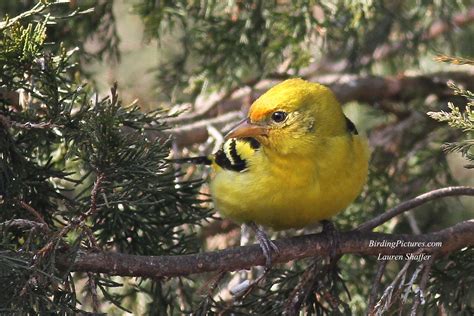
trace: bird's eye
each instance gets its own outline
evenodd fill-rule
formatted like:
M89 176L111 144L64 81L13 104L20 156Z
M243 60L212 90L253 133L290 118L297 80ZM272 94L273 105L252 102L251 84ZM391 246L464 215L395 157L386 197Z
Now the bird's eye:
M278 123L282 122L286 119L287 115L287 113L282 111L277 111L273 113L272 112L271 118L274 122Z

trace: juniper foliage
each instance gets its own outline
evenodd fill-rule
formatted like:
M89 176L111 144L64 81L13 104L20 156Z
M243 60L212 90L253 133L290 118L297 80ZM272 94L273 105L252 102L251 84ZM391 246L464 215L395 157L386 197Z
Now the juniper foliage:
M456 95L459 95L465 98L465 105L464 109L457 106L453 102L448 103L448 107L449 111L429 112L428 115L439 122L444 122L448 123L450 127L458 129L465 133L468 139L462 141L444 144L444 149L448 152L459 152L470 162L474 162L474 152L473 154L474 139L470 138L473 134L474 130L474 94L470 91L457 86L453 81L449 85ZM474 65L474 60L451 58L447 59L443 58L441 59L456 64L463 64ZM474 168L474 165L468 164L465 168Z
M430 29L434 23L449 22L454 12L466 10L470 1L364 1L325 1L321 2L310 0L284 1L263 1L259 0L241 1L166 1L140 0L134 5L134 9L143 19L146 34L149 38L158 39L162 42L160 64L156 69L159 95L165 94L175 101L192 100L202 93L222 88L231 89L255 82L263 78L279 78L290 75L299 75L301 70L313 63L321 66L314 70L317 74L336 72L378 72L397 73L419 63L419 57L429 50L442 50L449 49L462 55L472 53L472 47L461 44L470 42L472 32L446 33L440 37L429 35L439 30L439 23L434 31Z
M78 285L85 280L94 288L87 292L94 297L98 291L104 299L119 305L133 293L114 294L109 290L117 285L109 276L72 274L56 267L56 258L60 255L73 258L81 251L99 249L146 255L175 254L198 251L198 244L193 234L197 225L208 216L208 211L200 207L196 197L201 181L180 181L176 170L167 162L170 146L169 139L149 137L150 130L158 132L165 128L161 120L167 115L158 110L144 114L136 104L121 105L116 87L112 88L110 97L100 98L85 84L77 79L78 65L71 61L77 50L61 45L51 45L46 41L50 22L62 23L54 13L62 3L37 3L30 13L2 21L0 40L1 89L0 112L0 196L0 228L2 235L0 266L0 308L2 312L44 314L53 312L62 314L77 312L85 308L78 296ZM154 291L153 298L166 297L166 292L155 285L160 281L153 281L146 285ZM10 98L16 90L20 94L17 100Z
M261 283L243 296L229 298L226 288L237 276L230 274L173 278L168 280L119 278L104 274L74 273L56 266L58 258L73 257L84 251L113 251L141 255L162 255L198 252L205 242L196 235L202 221L212 216L208 207L204 208L196 196L201 186L200 174L186 181L166 160L170 150L170 141L163 137L165 111L143 113L137 104L121 105L118 87L112 87L109 98L99 97L84 79L84 63L92 58L119 57L118 38L112 1L84 1L79 8L76 1L28 1L13 4L9 0L0 3L0 13L9 13L0 24L0 137L0 311L32 314L93 312L170 314L193 313L277 314L285 312L324 315L366 313L372 283L379 263L373 258L348 255L341 258L335 268L322 258L305 259L272 269ZM443 37L427 38L432 23L450 21L456 12L466 10L468 1L328 1L322 4L311 1L157 1L139 0L133 9L142 17L148 37L171 40L178 46L161 43L162 63L157 69L157 86L161 98L172 101L193 100L199 95L221 88L229 90L264 79L279 79L294 75L305 75L306 67L314 64L331 65L316 72L357 71L363 73L397 73L416 65L426 51L441 48L467 57L473 48L463 44L471 33L461 30ZM366 112L361 128L374 127L369 136L375 144L368 183L358 200L335 219L339 229L349 230L415 194L455 183L439 144L450 141L449 150L460 151L472 161L472 139L460 142L458 129L472 133L472 93L453 84L454 92L467 100L466 109L440 99L430 102L418 98L385 104L358 104L358 110ZM423 311L428 315L442 310L455 314L472 312L473 293L469 286L473 282L472 247L435 261L424 298ZM379 285L379 312L409 313L410 306L420 298L421 277L428 265L412 264L403 271L405 262L388 263ZM452 212L453 208L465 210L458 201L449 200L423 207L412 218L422 231L443 227L469 216L468 212ZM402 218L377 228L388 233L413 233L409 218ZM83 51L85 40L97 35L102 45L94 56ZM396 49L379 60L373 52L382 47ZM426 119L425 111L445 111L431 115L451 126ZM470 58L446 58L442 61L458 60L455 64L471 64ZM381 145L375 132L381 132L385 142ZM404 276L394 283L401 270Z

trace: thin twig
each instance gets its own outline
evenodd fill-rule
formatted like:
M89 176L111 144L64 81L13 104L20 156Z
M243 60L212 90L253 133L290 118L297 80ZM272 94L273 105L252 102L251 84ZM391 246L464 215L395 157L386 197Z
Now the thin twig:
M360 225L356 230L361 231L369 231L378 226L386 222L392 218L404 212L415 208L429 201L445 197L454 196L474 196L474 187L458 186L454 187L448 187L435 190L422 194L414 198L407 201L403 202L396 206L388 210L384 213Z
M41 2L38 2L33 8L29 10L24 12L13 18L0 22L0 32L16 23L18 21L29 16L35 15L40 13L46 9L49 5Z
M105 175L104 174L99 172L98 175L91 192L91 202L90 209L86 212L81 215L80 220L81 221L83 221L88 217L95 214L97 211L97 197L99 192L101 188L101 185L104 179L105 179Z
M88 282L87 284L92 300L92 305L94 313L98 313L99 309L99 301L98 297L97 288L93 273L89 272L87 274L88 278Z
M11 126L24 129L47 129L56 127L61 128L65 127L64 126L51 123L52 122L43 122L37 123L27 122L25 123L11 122Z
M91 192L91 204L89 210L83 213L76 217L72 218L68 225L64 226L56 235L54 239L53 237L43 248L38 251L42 256L46 256L51 250L53 250L58 243L66 234L72 230L82 226L84 227L86 219L97 212L97 196L100 190L102 181L105 179L105 175L103 173L99 172ZM88 233L86 228L86 235ZM93 244L93 241L90 242Z
M397 288L396 293L400 292L401 285L403 285L409 266L413 263L408 259L402 268L390 284L384 291L382 296L374 307L372 311L373 315L382 315L383 312L388 310L393 303L391 299L395 296L393 292ZM398 288L397 286L398 283Z
M41 14L48 8L61 3L61 1L53 2L49 2L51 3L40 1L31 9L27 11L23 12L17 16L12 18L5 21L0 21L0 32L10 27L17 22L28 17ZM81 11L77 10L77 9L73 11L65 16L58 16L48 15L48 19L52 22L73 17L80 15L88 14L93 12L93 8L89 8Z
M30 205L23 201L18 201L19 205L23 208L30 212L37 220L48 227L48 225L45 221L42 215Z
M49 227L44 223L37 222L24 219L13 219L0 223L0 227L14 227L22 229L27 229L38 228L42 230L43 231L49 231Z
M11 121L10 119L5 116L0 114L0 124L6 127L6 128L15 127L23 129L46 129L56 127L60 128L65 127L62 125L58 125L51 122L47 122L33 123L32 122L20 123L15 121ZM1 98L1 93L0 96Z
M367 308L367 314L372 316L373 315L374 315L373 311L375 304L378 291L381 280L382 277L386 267L387 261L379 261L378 263L377 272L375 278L374 278L372 287L371 292L369 298L369 302Z
M424 293L426 286L427 285L431 268L434 262L435 257L433 256L431 259L424 264L424 268L419 287L418 291L416 294L413 306L411 310L411 316L416 316L418 307L420 304L424 304L425 298Z
M206 290L207 288L206 293L207 292L204 299L203 299L199 305L198 310L193 314L200 315L207 315L209 302L215 290L225 275L225 271L219 271L217 275L212 278L214 279L204 285L204 287L199 290L201 292L205 286Z
M91 229L87 226L83 226L83 230L89 242L91 248L95 250L100 250L99 244L98 243Z
M307 298L311 289L311 285L315 282L315 279L319 276L318 271L321 268L319 264L321 260L321 257L316 257L313 263L303 274L300 279L301 280L289 296L285 304L285 315L298 315L302 304Z

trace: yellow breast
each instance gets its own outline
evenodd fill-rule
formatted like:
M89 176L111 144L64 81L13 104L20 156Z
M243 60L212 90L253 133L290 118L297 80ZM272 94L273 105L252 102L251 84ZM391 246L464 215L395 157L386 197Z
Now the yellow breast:
M286 155L275 155L262 148L247 157L248 166L246 172L237 172L216 167L215 175L211 182L211 191L216 209L224 216L241 223L253 221L261 225L278 229L299 228L331 217L345 208L358 196L366 180L368 166L369 152L366 139L358 135L343 134L343 135L321 139L309 150L310 154L300 155L290 153Z

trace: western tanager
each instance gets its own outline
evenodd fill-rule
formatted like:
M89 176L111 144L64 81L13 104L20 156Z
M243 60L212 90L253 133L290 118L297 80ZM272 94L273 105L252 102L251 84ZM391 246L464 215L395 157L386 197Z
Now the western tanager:
M359 134L354 124L345 116L339 103L330 89L325 86L300 79L289 79L273 87L254 102L249 110L247 119L228 134L222 148L210 157L198 157L194 160L211 164L215 172L210 183L211 194L216 208L223 216L240 223L252 223L253 227L257 228L256 224L277 229L300 228L316 222L328 219L348 206L359 194L366 180L368 168L369 152L366 139ZM277 250L273 243L267 239L263 231L257 229L257 237L268 263L271 262L271 250Z

